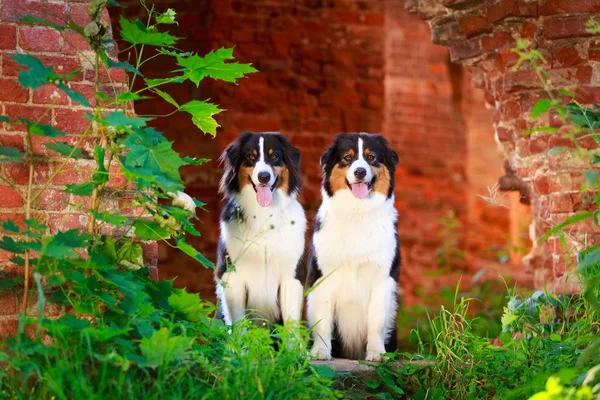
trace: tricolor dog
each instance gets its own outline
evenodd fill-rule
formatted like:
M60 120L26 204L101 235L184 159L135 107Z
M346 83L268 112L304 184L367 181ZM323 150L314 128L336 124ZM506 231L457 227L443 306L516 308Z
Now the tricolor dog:
M243 133L226 148L222 156L226 168L219 188L227 201L220 218L220 234L216 275L217 295L225 323L229 325L247 316L267 325L292 321L296 323L300 320L303 301L303 287L296 275L297 268L302 267L305 241L306 220L303 208L296 199L301 187L300 151L291 145L284 135L277 133Z
M399 160L397 155L383 136L362 133L358 134L339 134L320 159L323 171L322 204L318 212L316 224L309 253L307 282L312 288L308 296L307 312L313 339L312 356L318 359L328 359L336 357L382 361L382 354L396 349L396 334L397 291L400 263L399 239L397 233L397 212L394 206L394 172Z

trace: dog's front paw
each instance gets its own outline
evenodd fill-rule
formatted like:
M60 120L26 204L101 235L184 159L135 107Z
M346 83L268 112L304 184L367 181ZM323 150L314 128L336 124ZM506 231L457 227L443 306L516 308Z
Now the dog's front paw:
M385 349L380 349L382 350L368 350L365 359L366 361L375 362L381 362L385 361L389 358L382 355L385 353Z
M313 347L311 351L311 357L317 360L328 360L332 359L330 350L325 347Z

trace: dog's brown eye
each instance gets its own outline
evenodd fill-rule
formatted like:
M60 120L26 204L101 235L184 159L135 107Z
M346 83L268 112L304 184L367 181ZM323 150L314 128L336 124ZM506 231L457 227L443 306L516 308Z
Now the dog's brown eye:
M344 157L344 160L347 161L351 161L353 158L354 157L350 154L346 154Z
M278 159L278 155L276 153L272 153L270 156L271 161L272 160L274 160Z
M371 161L375 160L375 156L372 154L368 154L367 156L367 160Z
M256 156L254 154L250 154L248 157L248 159L252 161L256 160Z

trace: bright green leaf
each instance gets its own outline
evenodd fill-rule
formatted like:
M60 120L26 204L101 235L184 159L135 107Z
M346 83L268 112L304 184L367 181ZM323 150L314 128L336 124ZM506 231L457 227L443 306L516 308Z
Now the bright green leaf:
M247 74L257 72L250 64L230 63L226 63L226 60L234 59L233 54L233 48L223 48L213 51L203 57L196 55L187 56L183 55L177 55L177 62L183 69L184 77L190 80L198 86L200 81L205 77L211 77L212 79L235 83L237 79L244 77Z
M14 54L16 55L9 56L19 64L28 68L19 72L19 82L26 88L38 89L40 87L48 83L55 83L56 81L68 79L78 74L80 72L76 71L66 75L59 75L54 71L53 67L48 67L44 66L40 59L28 54Z
M143 250L140 244L135 243L131 242L125 242L117 252L117 258L119 261L123 260L140 267L144 265L143 260Z
M64 31L68 27L66 26L59 25L41 18L27 14L16 18L19 21L28 24L48 26L60 32Z
M129 92L120 93L115 100L120 101L132 101L146 99L151 98L147 96L142 96L136 93L131 92L127 91Z
M20 285L24 278L21 276L16 276L16 277L8 279L4 278L0 280L0 290L4 290L13 288L15 286Z
M138 20L131 22L121 16L120 22L121 28L121 37L126 41L133 44L142 44L156 46L173 46L177 41L179 39L167 33L155 32L148 31L144 25Z
M179 106L177 102L167 93L158 89L154 89L155 92L162 98L166 101L171 104L177 108L179 108Z
M533 108L531 113L531 117L534 118L544 113L550 109L552 105L552 100L548 99L539 99Z
M330 366L323 364L324 365L319 365L316 369L319 375L324 378L327 379L333 379L336 377L336 373Z
M215 268L214 263L213 263L200 253L197 250L187 243L183 237L176 238L177 247L181 250L186 254L198 261L205 267L210 268Z
M216 105L202 101L194 100L181 106L180 110L190 113L192 116L192 122L201 130L205 133L208 133L216 137L216 129L220 126L212 116L219 113L224 110L219 109Z
M100 213L93 210L91 212L94 216L96 220L109 223L115 225L121 225L125 223L128 219L128 217L124 216L116 215L107 211Z
M140 348L142 355L145 359L146 366L154 368L169 362L180 361L188 357L188 352L194 340L191 338L183 336L170 336L169 331L165 328L162 329L155 331L151 337L145 337L141 339Z
M94 186L94 182L86 182L79 184L65 184L64 192L78 196L91 196L93 192Z
M172 294L168 298L168 303L174 311L183 315L186 320L193 322L199 322L201 315L207 316L211 310L204 307L198 295L196 294L187 293L184 289L174 289Z
M567 226L593 217L593 212L582 212L572 216L563 222L559 224L554 227L540 238L539 241L540 243L544 242L547 238L563 229Z
M199 166L207 162L210 162L211 160L212 159L202 158L198 159L189 157L185 156L187 157L183 157L182 159L186 164L187 165Z
M159 24L178 24L175 19L176 13L172 8L168 8L167 11L163 13L156 16L156 23Z
M86 247L88 245L88 241L92 239L91 235L79 232L77 229L72 229L64 232L59 232L53 237L47 238L44 244L44 254L59 259L63 259L72 256L77 256L71 250L78 248Z
M169 231L162 227L155 221L140 220L136 220L133 225L135 229L135 233L140 239L145 240L159 240L166 239L170 237Z

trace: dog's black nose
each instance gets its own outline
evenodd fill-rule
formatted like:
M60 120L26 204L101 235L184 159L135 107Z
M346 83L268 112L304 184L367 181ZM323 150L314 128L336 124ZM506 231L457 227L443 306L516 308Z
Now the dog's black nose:
M261 184L265 184L269 182L271 177L269 172L260 172L258 175L258 179Z
M354 172L355 177L358 179L364 179L366 175L366 170L363 168L357 168Z

